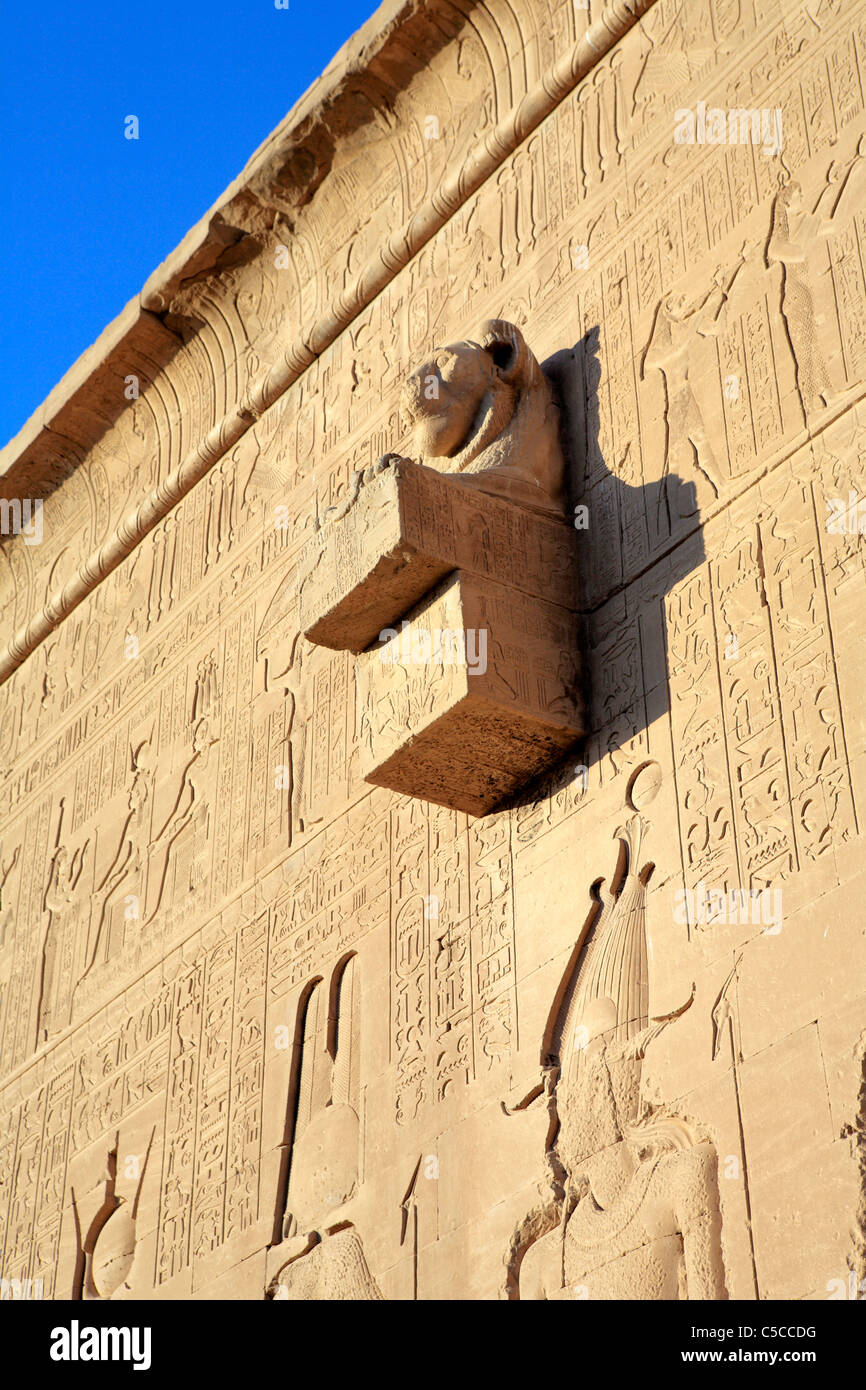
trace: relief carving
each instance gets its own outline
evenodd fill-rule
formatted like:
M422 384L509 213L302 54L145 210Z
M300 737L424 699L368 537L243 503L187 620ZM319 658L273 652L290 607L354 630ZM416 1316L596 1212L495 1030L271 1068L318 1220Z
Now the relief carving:
M660 507L663 499L670 509L672 499L667 498L668 479L677 472L685 479L692 464L710 484L716 498L721 494L722 478L690 373L694 366L695 351L700 338L719 333L719 322L740 267L729 280L720 267L714 278L714 286L697 299L688 300L685 294L673 291L664 297L657 311L651 338L643 358L642 377L650 370L660 370L665 382L666 424L663 487L659 495ZM676 499L677 510L683 515L693 515L696 507L683 512L690 499L689 489L681 488Z
M114 854L92 894L92 942L81 980L87 976L94 966L101 946L105 947L106 920L119 889L123 887L138 891L142 897L142 879L146 866L145 842L149 829L152 793L152 781L151 750L148 742L143 742L134 752L132 758L133 776L128 799L128 812L121 831Z
M564 465L559 436L559 416L549 382L516 325L493 319L480 325L476 338L441 348L408 375L403 389L402 406L410 421L421 461L455 475L479 489L549 515L561 515L565 507Z
M549 1201L528 1215L515 1233L507 1262L507 1290L511 1298L719 1299L726 1297L720 1240L721 1225L715 1148L700 1126L666 1109L645 1104L641 1088L642 1061L650 1044L692 1005L692 998L669 1015L650 1017L644 899L653 864L639 862L648 822L637 812L617 832L624 864L601 911L581 934L560 988L547 1034L542 1082L519 1109L541 1096L551 1119L545 1156ZM656 769L650 764L633 786L630 804L646 805L657 793Z
M279 1267L268 1289L275 1300L379 1300L382 1296L365 1258L362 1238L356 1227L359 1192L359 1119L361 1088L361 995L358 957L352 954L332 972L328 996L320 979L306 990L299 1010L285 1150L277 1200L277 1249L271 1254Z
M356 652L357 735L363 780L478 816L491 809L579 738L581 727L574 536L562 524L564 465L552 388L516 327L498 319L482 327L479 340L444 349L409 376L404 397L421 451L448 474L448 484L433 487L424 465L390 454L366 470L356 470L346 496L328 510L301 564L299 591L302 630L312 642ZM463 504L463 484L472 485L475 495ZM538 597L539 586L557 600L554 605ZM438 489L442 503L431 514ZM497 570L506 582L492 582Z
M46 502L40 546L4 534L0 548L0 829L0 1066L0 1275L58 1293L94 1298L221 1296L309 1299L496 1296L511 1223L507 1293L526 1298L823 1298L851 1239L862 1256L862 1174L851 1122L862 1100L859 884L866 725L862 711L866 464L863 96L866 28L854 1L746 6L738 0L477 4L469 14L432 0L373 26L250 164L190 264L184 250L151 284L116 349L99 347L3 456L3 491L25 483ZM651 755L666 764L633 786L613 888L581 932L549 1016L532 1116L501 1118L496 1102L525 1061L573 930L571 838L591 860L617 822L618 782ZM699 101L784 112L782 158L740 142L677 146L675 108ZM784 891L784 929L667 914L679 882L700 903ZM154 1148L141 1183L124 1178L116 1139L130 1127ZM294 1065L272 1043L287 999L297 1003ZM141 372L141 400L127 409L109 399L130 367ZM508 1140L537 1117L547 1130L532 1147ZM655 871L641 853L654 794ZM654 1016L650 981L681 1009ZM578 621L587 629L584 706Z
M220 741L212 735L212 727L208 718L200 718L195 726L192 742L192 755L183 771L174 803L165 821L148 846L148 858L154 857L158 865L153 879L156 885L154 903L145 916L145 922L151 921L160 909L170 877L172 882L172 901L187 894L196 892L203 882L202 856L209 836L213 774L211 749Z
M842 222L862 204L865 136L846 169L832 163L825 183L812 210L805 206L803 190L799 182L790 179L782 184L773 202L771 228L766 255L768 268L778 264L782 267L781 309L795 363L797 386L804 414L807 418L830 403L833 390L819 329L810 263L816 244L832 236Z
M7 888L7 884L18 863L22 849L19 843L15 848L10 858L5 863L0 855L0 951L7 944L7 937L14 922L14 902L12 890ZM6 898L5 905L2 898L5 892Z
M37 1045L69 1023L70 987L70 967L73 957L78 916L77 906L78 890L90 842L88 839L71 854L64 844L59 843L52 860L43 900L47 921L42 949L42 962L37 1014ZM61 822L58 828L58 840L62 829L63 803L61 803Z
M116 1135L114 1145L107 1155L101 1198L98 1208L85 1228L84 1201L77 1200L74 1188L71 1193L78 1251L71 1298L85 1301L113 1299L121 1291L129 1295L136 1250L136 1221L155 1132L152 1130L136 1185L130 1197L117 1193L120 1134ZM92 1211L93 1200L87 1203Z

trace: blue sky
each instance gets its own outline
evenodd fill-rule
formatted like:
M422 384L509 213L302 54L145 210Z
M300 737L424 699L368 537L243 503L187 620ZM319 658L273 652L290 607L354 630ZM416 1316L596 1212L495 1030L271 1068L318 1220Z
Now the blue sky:
M74 361L91 344L220 194L348 37L371 15L378 0L289 0L290 9L275 9L274 0L139 0L134 4L92 0L80 2L9 0L0 19L0 183L8 203L1 237L6 280L0 362L0 445L13 436ZM140 119L140 139L124 139L124 119L132 113Z

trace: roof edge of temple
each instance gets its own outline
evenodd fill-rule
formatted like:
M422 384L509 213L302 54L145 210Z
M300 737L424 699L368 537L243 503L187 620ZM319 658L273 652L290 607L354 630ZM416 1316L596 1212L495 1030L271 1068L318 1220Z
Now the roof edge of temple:
M242 215L245 200L267 206L269 192L285 194L285 169L338 104L352 78L373 68L377 59L411 18L424 8L428 21L440 0L384 0L370 17L340 48L321 73L249 159L240 173L146 280L142 288L73 363L12 438L0 450L0 492L12 496L23 482L16 466L45 430L64 435L64 418L74 406L77 397L101 372L113 378L133 370L140 355L150 364L165 365L181 345L181 339L160 322L159 315L168 311L175 293L182 283L215 269L224 252L254 229ZM298 189L298 205L304 201L304 190Z

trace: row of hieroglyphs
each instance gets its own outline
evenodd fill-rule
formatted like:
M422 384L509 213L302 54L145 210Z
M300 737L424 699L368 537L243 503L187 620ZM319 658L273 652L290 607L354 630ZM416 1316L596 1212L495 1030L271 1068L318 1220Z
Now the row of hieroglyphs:
M262 1217L260 1182L266 995L270 1017L284 1018L286 998L295 999L326 960L342 957L377 926L392 927L397 967L393 982L395 1118L408 1123L422 1106L505 1062L517 1044L509 818L470 827L465 817L403 800L389 809L385 795L376 792L350 814L352 852L339 861L336 839L301 854L269 909L232 929L237 913L226 914L227 936L188 967L174 956L174 982L161 983L158 960L143 992L150 996L118 1029L106 1029L67 1066L38 1086L5 1127L0 1212L5 1240L4 1278L42 1277L51 1290L63 1202L69 1200L68 1162L103 1136L123 1129L141 1106L165 1095L165 1129L158 1139L150 1181L160 1190L156 1281L168 1282L193 1261L247 1230ZM420 1011L415 1007L419 967L432 980Z
M527 254L557 248L568 271L572 304L574 259L641 210L662 218L660 248L642 228L640 261L645 291L658 273L666 288L772 187L780 165L746 146L702 151L710 157L669 226L667 189L685 167L698 169L698 153L673 144L673 90L686 72L692 85L702 79L720 41L725 66L736 68L736 101L746 107L771 101L786 113L785 167L794 168L838 138L862 105L858 74L860 33L851 33L848 16L794 17L752 43L745 71L740 58L754 18L736 5L677 7L659 2L592 78L567 98L527 145L506 161L486 192L500 203L491 218L484 199L473 198L417 262L408 284L388 290L352 323L334 357L296 395L277 433L290 455L326 449L349 429L371 437L389 417L376 409L419 339L440 328L444 300L465 299L466 281L487 281L488 291ZM329 244L324 228L350 225L357 215L352 178L325 180L306 214L316 220L316 233L305 240L303 212L293 234L272 229L251 266L238 267L178 295L175 311L201 326L167 371L148 384L86 461L59 434L55 444L58 471L73 475L48 498L46 543L33 556L21 546L7 546L6 590L15 625L32 614L106 537L108 527L172 469L244 387L248 373L273 361L294 330L292 316L324 313L339 284L310 298L317 260L301 248ZM436 81L442 141L420 139L424 160L455 153L444 85ZM624 116L602 159L595 111L612 108ZM351 242L353 257L395 220L387 199L380 226L376 217ZM478 60L467 57L481 41L467 34L465 51L449 46L442 61L476 72ZM583 15L562 4L545 35L583 23ZM386 147L424 123L417 114L387 133ZM821 52L827 76L805 80L800 70ZM281 234L301 265L278 266ZM233 497L211 496L210 512L231 513ZM783 91L768 92L771 76L791 70ZM163 550L170 553L176 540L171 520L164 525ZM457 309L476 318L480 304L451 304L448 317ZM344 156L369 169L367 149ZM536 290L551 285L552 265L537 279ZM377 144L373 122L361 138ZM340 217L329 199L347 207ZM435 285L420 288L432 270ZM405 209L417 204L404 192Z

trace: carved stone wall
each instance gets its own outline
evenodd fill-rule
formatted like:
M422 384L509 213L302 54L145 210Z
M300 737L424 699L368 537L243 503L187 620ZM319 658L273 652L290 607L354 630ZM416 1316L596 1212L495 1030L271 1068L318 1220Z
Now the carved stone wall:
M865 1278L866 881L861 842L866 787L866 19L856 0L629 0L394 3L388 0L251 161L241 177L0 455L0 499L39 499L42 535L0 535L0 1276L43 1281L46 1297L297 1298L840 1297ZM367 783L357 657L307 640L299 603L312 541L382 454L417 456L404 383L440 349L501 318L518 326L555 392L578 557L585 740L496 810L481 817Z

